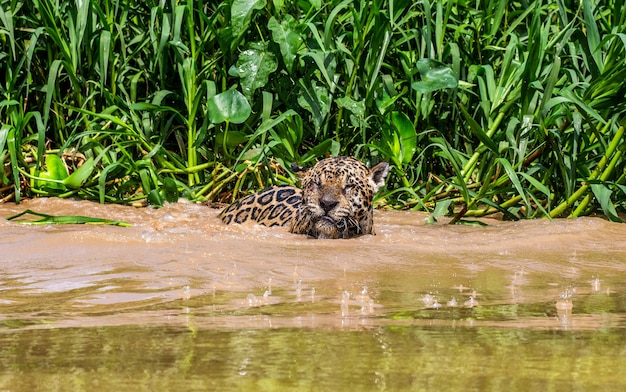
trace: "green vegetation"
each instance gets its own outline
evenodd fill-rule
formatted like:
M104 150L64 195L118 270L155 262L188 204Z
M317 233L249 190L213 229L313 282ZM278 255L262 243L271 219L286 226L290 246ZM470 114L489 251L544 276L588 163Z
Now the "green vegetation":
M82 216L57 216L40 213L29 209L12 216L5 218L8 220L14 220L19 223L35 225L44 224L80 224L103 225L113 225L126 227L131 225L131 224L121 221ZM26 215L33 215L41 218L37 220L16 219Z
M509 2L480 0L475 2L394 0L295 1L235 0L222 2L130 0L76 1L48 0L0 0L0 165L0 198L19 201L23 194L82 198L114 203L144 201L157 205L183 197L196 201L228 201L242 193L278 182L296 182L289 163L308 164L325 155L353 155L371 164L387 159L394 170L379 200L390 207L432 211L434 216L454 213L454 220L500 212L507 218L577 216L600 210L614 221L625 206L624 127L626 107L626 7L623 0L589 1L546 0Z

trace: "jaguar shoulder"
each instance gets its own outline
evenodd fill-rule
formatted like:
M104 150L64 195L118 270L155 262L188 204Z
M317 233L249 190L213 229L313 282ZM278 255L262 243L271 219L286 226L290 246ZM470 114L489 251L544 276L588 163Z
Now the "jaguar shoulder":
M278 186L247 196L225 208L219 216L225 224L250 222L251 221L268 226L289 226L290 233L305 234L315 238L349 238L364 234L373 234L373 196L383 186L390 167L386 162L382 162L369 169L361 162L351 157L335 157L321 160L310 169L296 168L300 171L302 189L288 186Z

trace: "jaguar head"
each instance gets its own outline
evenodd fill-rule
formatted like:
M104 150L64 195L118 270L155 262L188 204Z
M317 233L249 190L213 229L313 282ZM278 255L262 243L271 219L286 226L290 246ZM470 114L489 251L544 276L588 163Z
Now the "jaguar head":
M302 206L302 215L306 217L308 234L317 238L348 238L363 234L371 234L373 225L373 198L376 192L383 186L390 167L386 162L382 162L369 169L361 162L353 158L345 157L323 159L310 169L306 170L301 178L303 195Z

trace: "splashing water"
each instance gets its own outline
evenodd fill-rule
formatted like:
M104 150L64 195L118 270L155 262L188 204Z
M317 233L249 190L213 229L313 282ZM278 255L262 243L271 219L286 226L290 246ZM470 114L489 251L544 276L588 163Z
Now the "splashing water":
M431 307L435 299L431 294L426 294L422 297L422 301L426 307Z
M464 302L464 306L469 307L474 307L479 305L479 302L473 297L475 296L470 296L468 300Z
M349 302L351 295L348 291L343 291L341 301L341 306L340 304L342 318L347 317L349 313Z
M296 301L299 302L301 301L302 291L302 278L299 278L296 285Z
M595 292L599 292L601 289L601 280L597 277L595 277L591 282L592 291Z

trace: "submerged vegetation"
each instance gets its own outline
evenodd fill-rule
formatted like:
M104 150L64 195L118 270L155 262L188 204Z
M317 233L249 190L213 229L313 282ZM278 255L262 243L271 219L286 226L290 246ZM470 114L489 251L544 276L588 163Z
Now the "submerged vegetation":
M615 221L626 205L624 124L626 119L626 7L622 0L589 1L545 0L528 1L368 0L321 1L243 0L218 1L130 0L0 0L0 166L0 198L18 201L25 195L76 197L114 203L144 201L157 205L183 197L195 201L229 201L244 192L279 182L293 183L298 178L289 170L292 161L304 166L326 155L352 155L371 164L386 159L394 169L378 201L391 207L431 211L433 215L452 214L454 223L465 217L501 213L507 218L579 216L599 210Z

